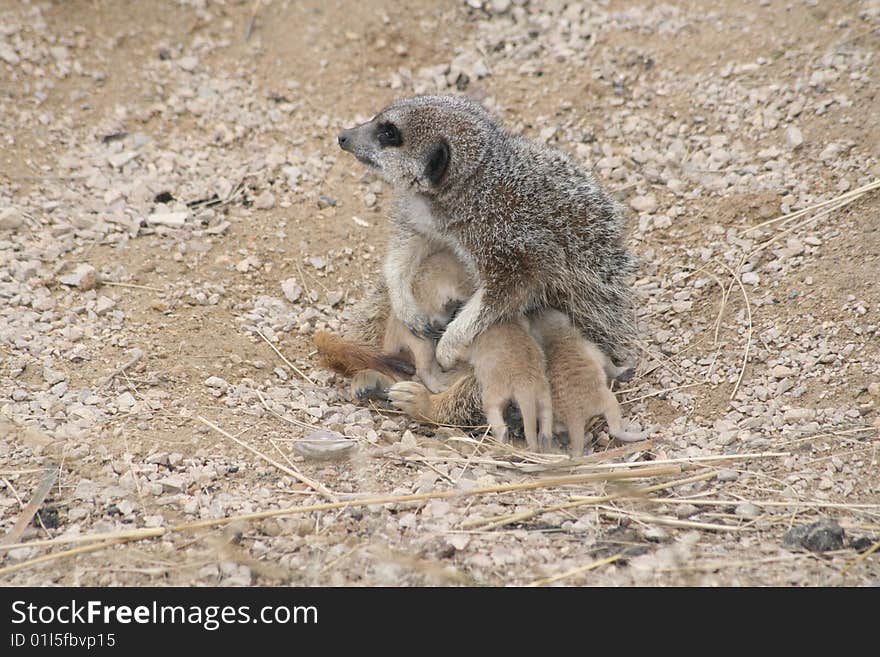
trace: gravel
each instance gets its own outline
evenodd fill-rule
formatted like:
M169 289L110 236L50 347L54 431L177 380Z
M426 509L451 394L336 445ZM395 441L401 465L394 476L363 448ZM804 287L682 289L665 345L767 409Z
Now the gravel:
M741 10L700 6L467 0L411 18L382 3L368 20L332 11L306 18L295 3L263 8L291 28L283 43L258 21L248 45L240 41L251 8L186 1L168 10L193 32L129 38L130 23L93 29L41 4L0 9L0 76L13 82L0 104L0 346L0 533L10 530L46 467L61 468L52 501L57 527L28 529L30 539L160 526L322 501L313 490L198 422L200 414L273 459L345 496L472 488L533 479L511 452L478 445L459 428L424 427L386 410L353 404L346 380L319 368L309 339L316 329L342 333L352 320L352 306L380 270L391 194L376 176L339 153L332 140L340 128L368 119L388 99L414 93L463 92L476 96L512 129L568 151L614 193L629 213L629 242L641 261L635 284L643 342L637 374L621 394L626 418L654 428L654 457L675 459L766 452L783 455L724 462L716 478L661 493L681 499L724 499L724 505L615 503L620 514L650 512L674 521L744 525L743 532L711 532L608 516L592 507L544 514L494 531L464 531L463 523L618 490L600 485L280 518L239 528L214 542L171 538L27 569L2 583L16 585L479 584L521 584L570 571L623 550L645 553L562 581L606 585L826 584L854 554L799 561L774 560L779 550L842 551L846 533L876 534L856 527L877 524L856 504L877 502L878 356L876 193L817 220L758 224L836 197L880 177L880 161L865 121L876 113L876 29L880 16L871 3L829 4L821 21L804 2L783 8L757 3ZM867 558L843 584L877 581L876 558ZM317 54L303 25L331 44L333 55ZM804 26L796 44L779 28L788 16ZM305 44L295 66L282 55L289 39ZM42 555L27 547L10 552L10 561ZM376 53L369 76L363 74L364 51ZM817 522L823 502L841 512ZM420 43L423 32L437 45L428 53ZM382 16L402 26L389 32ZM745 566L715 567L725 559Z

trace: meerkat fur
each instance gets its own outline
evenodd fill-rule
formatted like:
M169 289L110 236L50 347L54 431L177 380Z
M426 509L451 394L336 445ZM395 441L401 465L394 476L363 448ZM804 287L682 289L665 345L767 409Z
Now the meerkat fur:
M466 359L470 364L480 388L483 410L493 434L500 442L507 442L508 428L504 419L504 410L512 402L520 409L527 445L534 451L549 445L553 421L549 382L546 377L543 353L529 332L526 319L496 324L483 331L466 350ZM473 285L459 260L448 250L442 249L425 257L413 275L412 293L418 308L428 319L427 327L439 331L448 324L457 306L467 299L473 291ZM434 341L415 334L391 313L386 331L384 350L391 353L400 348L408 348L413 355L417 374L427 388L435 393L449 386L451 381L439 370L434 355ZM421 405L416 411L421 416L430 412L425 395L416 395ZM394 403L393 386L388 398Z
M523 429L528 447L533 451L540 451L549 447L553 429L553 411L551 397L551 388L546 375L544 355L540 347L528 331L528 322L524 319L517 321L505 322L491 326L478 335L467 351L467 356L481 389L483 409L493 435L501 442L507 442L508 428L504 420L504 410L513 401L519 409L523 422Z
M396 198L389 252L383 269L392 311L415 333L430 323L412 296L412 282L421 259L441 246L453 250L478 285L475 292L448 326L436 348L435 357L444 369L461 359L476 336L489 327L547 307L557 308L570 317L581 332L619 363L631 360L635 327L630 279L636 267L624 244L624 216L622 210L585 170L563 153L506 131L476 102L460 96L418 96L393 103L366 123L340 133L339 146L376 171L395 189Z
M418 381L407 380L405 373L393 368L390 375L379 370L384 354L382 347L389 317L393 315L385 279L380 276L375 280L363 298L353 305L351 319L342 336L334 336L326 332L315 332L314 341L323 365L352 378L351 387L352 398L390 400L394 406L413 418L432 424L474 428L485 425L480 386L472 371L467 371L444 391L434 394ZM410 363L410 373L415 371Z
M445 389L462 373L460 368L445 372L440 369L435 357L435 342L432 336L440 335L462 303L469 297L473 290L472 283L457 258L448 250L442 249L434 253L426 255L413 275L411 292L415 303L427 321L421 333L413 333L393 312L389 314L383 341L383 352L393 354L409 351L413 358L416 374L429 390L435 393Z
M568 432L571 451L575 457L583 454L585 446L585 429L587 421L596 416L603 416L607 422L609 435L623 442L636 442L646 438L648 433L637 433L624 430L619 403L608 385L608 369L615 367L608 363L608 358L596 345L586 340L564 314L554 310L548 310L533 318L530 323L530 329L543 349L547 365L547 376L550 383L556 432Z

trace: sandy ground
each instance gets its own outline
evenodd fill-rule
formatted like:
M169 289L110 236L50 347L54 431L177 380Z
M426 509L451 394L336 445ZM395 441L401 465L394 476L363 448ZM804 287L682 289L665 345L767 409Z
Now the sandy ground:
M336 2L265 0L254 17L252 1L23 2L0 0L0 531L19 546L0 552L2 585L518 585L542 581L567 585L874 585L880 582L880 553L864 556L880 538L880 350L879 345L880 191L868 186L880 179L879 2L485 2ZM642 261L638 281L643 360L620 396L629 418L652 430L651 443L623 452L596 425L596 457L571 464L563 452L535 455L456 428L421 427L389 409L352 404L346 380L321 370L310 342L315 329L341 331L382 262L390 192L335 145L337 131L368 118L393 98L424 92L469 93L512 128L573 154L631 209L631 245ZM335 432L355 445L339 460L315 461L296 447L317 429ZM332 508L245 520L240 515L324 503ZM35 521L25 507L43 484L49 489ZM364 505L362 498L413 495L417 501ZM598 475L633 470L636 479L605 481ZM566 486L551 478L584 475Z

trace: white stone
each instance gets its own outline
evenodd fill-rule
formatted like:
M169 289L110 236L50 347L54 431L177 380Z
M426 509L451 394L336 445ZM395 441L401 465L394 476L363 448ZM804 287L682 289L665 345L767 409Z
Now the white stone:
M8 207L0 211L0 231L12 231L22 227L25 223L24 216L15 208Z
M303 293L301 287L297 284L297 280L294 278L290 278L285 280L280 284L284 295L287 300L292 303L298 301Z
M804 142L804 138L799 128L795 126L790 126L786 131L786 139L789 146L793 149L799 148Z
M100 316L104 314L116 306L116 302L108 297L102 295L98 297L95 307L95 313Z
M356 442L348 439L335 431L317 430L301 440L292 443L292 449L304 457L316 460L330 460L348 457L356 447Z
M133 151L123 151L125 152L116 153L108 156L108 162L113 166L117 168L121 168L130 161L137 157L137 153Z
M276 200L273 194L267 190L258 196L257 196L254 202L254 208L264 210L273 208L275 206Z
M130 392L126 391L118 396L116 399L116 406L121 410L128 410L132 408L136 403L136 399Z
M159 225L168 227L179 228L183 227L189 215L189 212L158 212L150 215L147 219L147 223L150 225Z
M636 211L642 213L649 213L654 211L658 206L656 198L653 194L636 196L630 200L629 205Z
M0 59L11 65L16 65L21 61L15 50L10 46L4 42L0 41Z
M191 72L195 70L199 63L199 59L194 56L188 56L181 58L178 62L179 67L184 71Z
M221 378L216 376L211 376L203 382L207 387L217 389L227 389L229 386L228 382Z
M90 290L97 286L99 279L99 275L96 269L87 263L83 263L79 265L69 274L59 277L59 282L72 287L76 287L84 291Z

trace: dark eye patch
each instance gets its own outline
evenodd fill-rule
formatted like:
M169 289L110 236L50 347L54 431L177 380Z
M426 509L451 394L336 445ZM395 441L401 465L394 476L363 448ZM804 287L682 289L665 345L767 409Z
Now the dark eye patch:
M402 145L402 137L399 130L393 123L387 122L379 123L377 130L377 138L381 147L397 147Z

